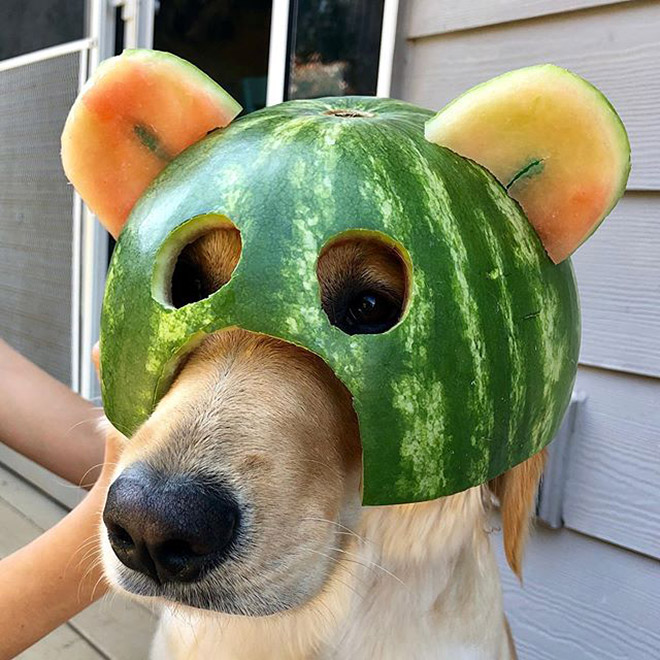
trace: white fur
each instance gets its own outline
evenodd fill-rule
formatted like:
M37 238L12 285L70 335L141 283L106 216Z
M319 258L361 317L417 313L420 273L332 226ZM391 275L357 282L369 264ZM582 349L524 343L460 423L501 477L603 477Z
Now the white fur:
M362 538L352 537L344 552L336 552L337 566L322 592L307 605L287 613L262 618L239 617L165 605L152 651L152 660L210 659L239 660L349 659L354 660L503 660L512 658L502 606L498 571L489 542L480 487L430 503L363 509L354 532Z

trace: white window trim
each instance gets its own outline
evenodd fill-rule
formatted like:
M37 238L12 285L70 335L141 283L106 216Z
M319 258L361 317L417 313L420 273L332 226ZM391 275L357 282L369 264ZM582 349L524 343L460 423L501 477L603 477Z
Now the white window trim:
M394 56L396 42L399 5L399 0L385 0L384 4L378 72L376 95L378 97L390 97L391 88Z
M283 102L285 94L285 88L289 23L290 0L273 0L271 20L266 100L266 105L271 106Z
M0 61L0 72L42 61L81 51L85 52L93 47L94 43L94 39L90 37L46 48Z

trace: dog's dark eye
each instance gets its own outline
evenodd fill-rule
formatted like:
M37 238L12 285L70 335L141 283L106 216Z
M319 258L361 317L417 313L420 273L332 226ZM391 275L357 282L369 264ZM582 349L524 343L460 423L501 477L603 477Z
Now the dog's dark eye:
M179 308L191 303L199 301L209 294L205 291L203 272L195 265L181 259L177 264L173 275L171 296L174 307Z
M402 247L384 235L371 231L353 230L332 239L321 251L317 265L317 274L321 296L321 305L331 324L348 335L384 333L394 327L403 317L409 296L410 278L410 262Z
M345 313L330 321L348 334L372 334L384 332L392 327L396 323L400 310L400 304L384 294L371 290L365 290L350 297L345 307Z

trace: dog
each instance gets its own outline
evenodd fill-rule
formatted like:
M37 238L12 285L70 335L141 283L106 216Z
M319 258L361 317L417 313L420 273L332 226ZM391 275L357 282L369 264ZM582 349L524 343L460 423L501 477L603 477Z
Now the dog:
M350 393L321 358L291 343L232 327L208 336L189 356L152 415L126 443L104 508L101 541L105 573L112 586L143 601L162 604L162 614L152 649L152 659L200 659L503 660L517 657L503 608L498 569L490 544L489 509L499 500L506 556L513 571L520 577L522 555L535 494L544 464L543 451L488 483L435 501L377 507L361 507L361 449L359 428ZM331 245L320 254L317 269L323 308L332 323L348 331L388 327L401 317L406 289L405 272L394 249L366 236L354 236ZM225 226L204 235L183 249L174 272L171 296L175 307L205 297L228 282L241 254L240 232Z

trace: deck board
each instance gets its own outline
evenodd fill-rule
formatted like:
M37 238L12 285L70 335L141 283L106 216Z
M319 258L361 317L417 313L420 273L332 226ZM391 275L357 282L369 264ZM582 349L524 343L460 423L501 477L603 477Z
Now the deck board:
M18 656L18 660L95 660L107 658L105 657L67 624L58 628L46 637Z

